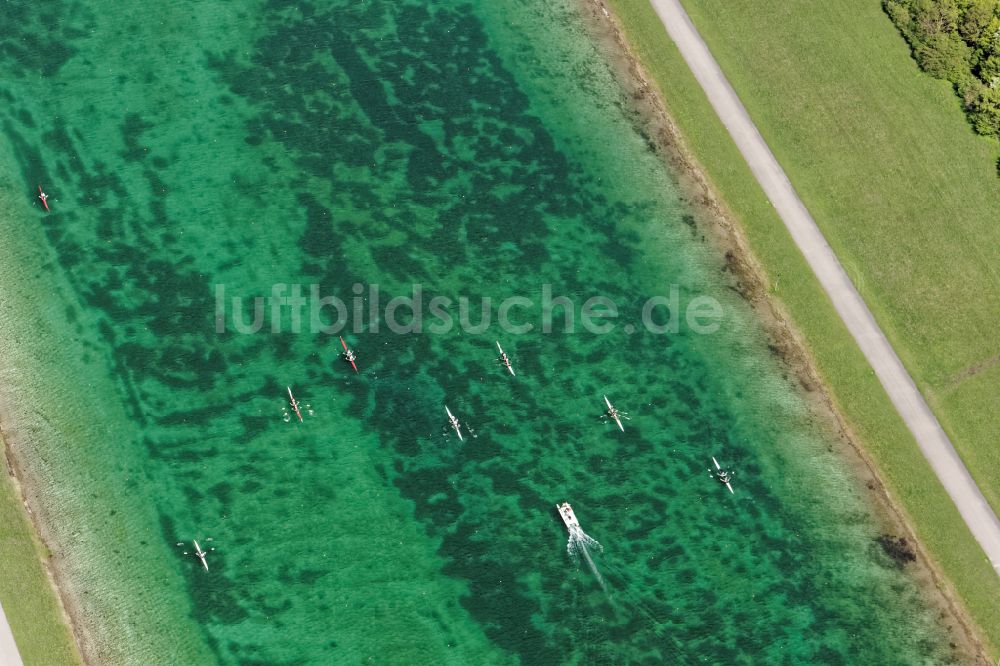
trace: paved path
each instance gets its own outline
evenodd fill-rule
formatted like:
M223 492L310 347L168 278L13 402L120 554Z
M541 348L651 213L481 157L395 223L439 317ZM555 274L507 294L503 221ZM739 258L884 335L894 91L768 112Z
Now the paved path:
M719 116L844 322L866 357L899 413L917 440L918 445L996 570L1000 573L1000 523L912 380L786 176L678 0L651 0L664 25Z
M15 643L6 618L0 606L0 665L5 666L24 666Z

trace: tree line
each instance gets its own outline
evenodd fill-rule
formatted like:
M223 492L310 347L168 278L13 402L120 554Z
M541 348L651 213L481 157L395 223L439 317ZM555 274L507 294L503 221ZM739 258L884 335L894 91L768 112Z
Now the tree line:
M923 70L936 77L950 81L961 98L973 127L980 134L1000 137L1000 0L883 0L885 10L910 45L915 59Z

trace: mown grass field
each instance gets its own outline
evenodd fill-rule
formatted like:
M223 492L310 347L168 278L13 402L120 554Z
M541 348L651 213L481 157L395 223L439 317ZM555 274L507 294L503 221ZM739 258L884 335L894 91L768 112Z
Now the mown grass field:
M68 629L65 625L53 591L41 564L42 546L34 537L15 488L3 467L0 471L0 600L25 666L71 666L82 663Z
M944 423L994 509L1000 512L1000 448L993 444L1000 427L1000 414L980 411L1000 390L1000 339L995 330L1000 317L1000 187L996 166L997 143L973 134L949 85L919 72L906 45L875 0L840 0L818 4L766 2L750 0L687 0L686 7L820 227L849 270L891 341Z
M998 145L973 134L949 86L921 73L877 0L831 0L825 3L787 3L770 0L684 0L684 4L763 134L941 421L994 508L1000 511L1000 449L992 440L1000 428L1000 411L991 404L1000 391L1000 339L992 329L1000 317L1000 185L996 168ZM660 89L691 151L742 227L776 290L776 297L802 333L835 400L930 553L980 625L996 658L1000 644L1000 581L971 536L748 169L647 0L607 0L623 23L629 42Z

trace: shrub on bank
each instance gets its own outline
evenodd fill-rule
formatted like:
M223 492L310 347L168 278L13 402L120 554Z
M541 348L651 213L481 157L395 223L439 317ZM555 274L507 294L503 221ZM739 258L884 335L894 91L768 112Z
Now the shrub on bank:
M979 134L1000 137L1000 0L884 0L883 6L912 49L913 56L923 70L937 77L951 81L961 98L972 125Z

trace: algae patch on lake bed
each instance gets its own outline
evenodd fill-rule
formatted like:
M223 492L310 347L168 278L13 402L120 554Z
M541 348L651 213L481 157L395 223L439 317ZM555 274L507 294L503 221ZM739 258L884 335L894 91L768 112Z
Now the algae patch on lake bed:
M74 590L94 624L92 650L127 663L156 663L155 645L172 641L221 663L325 663L376 657L387 663L515 663L774 660L903 662L949 660L946 642L912 580L878 549L876 527L855 484L767 347L761 326L734 290L722 257L692 232L670 175L622 110L627 104L570 3L261 3L173 6L161 23L138 21L139 10L90 13L86 4L66 3L65 60L51 67L46 105L21 102L2 115L25 184L44 179L54 213L45 217L25 206L14 223L39 225L29 240L46 248L33 254L32 288L54 296L44 333L22 343L29 351L54 338L80 356L71 371L17 379L35 407L15 416L64 424L101 405L88 428L57 427L19 453L42 482L36 501L43 509L65 501L55 487L80 488L79 505L48 512L66 568L84 583ZM375 283L387 300L420 286L429 295L538 299L545 288L579 303L598 294L618 304L621 313L613 332L503 331L398 334L370 322L343 333L358 354L359 375L341 360L337 336L288 330L239 333L228 311L219 332L217 285L249 304L279 284L317 285L347 302ZM719 303L723 319L716 334L648 333L639 320L644 301L675 289L682 305L706 295ZM555 503L567 500L605 552L592 559L607 588L570 560ZM23 55L0 58L18 99L34 99ZM176 544L210 536L213 546L208 573ZM707 475L712 455L737 469L734 496ZM623 432L599 420L605 394L631 416ZM86 388L69 409L45 397L49 385ZM112 565L99 555L102 544L143 541ZM447 434L446 403L469 430L464 443ZM303 421L283 417L289 386L306 409ZM498 337L518 368L514 378L494 363ZM86 526L89 537L78 544L68 516ZM131 628L128 637L108 637L118 624ZM160 640L151 629L164 625L177 628Z

